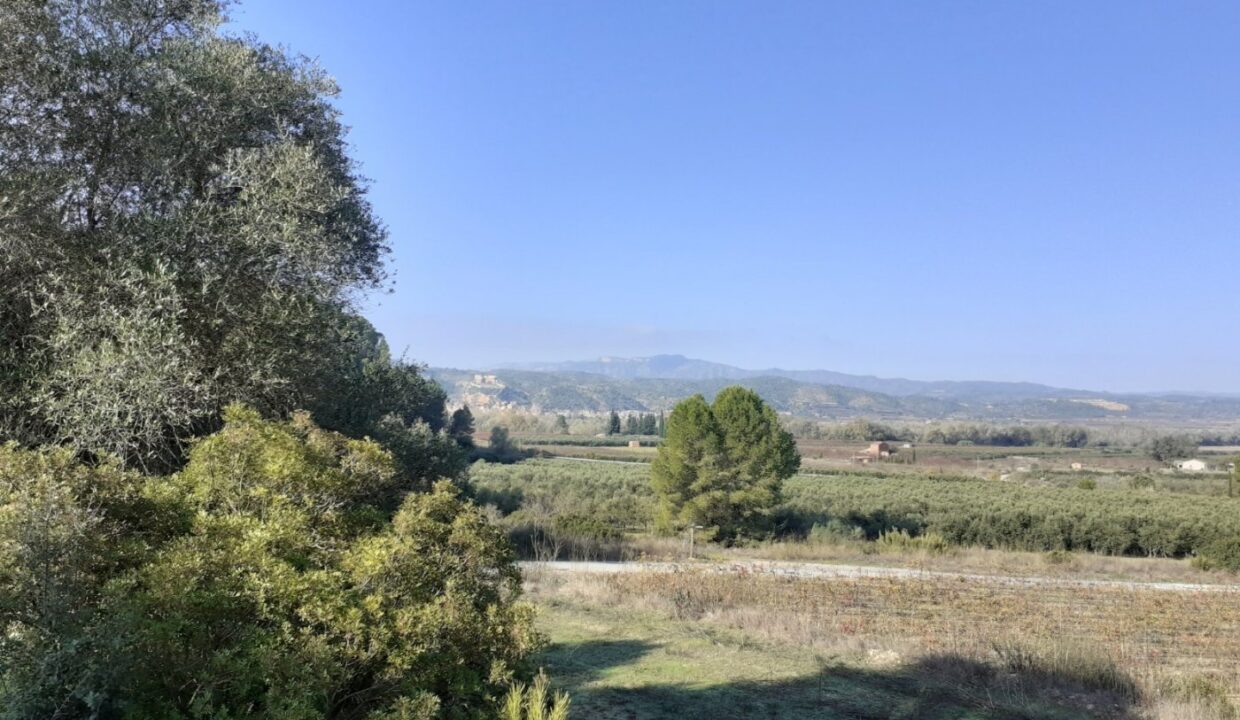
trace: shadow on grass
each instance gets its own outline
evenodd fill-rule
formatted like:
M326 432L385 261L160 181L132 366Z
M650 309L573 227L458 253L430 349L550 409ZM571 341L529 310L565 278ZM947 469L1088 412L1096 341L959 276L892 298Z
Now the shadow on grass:
M621 640L556 644L543 656L556 685L571 693L574 717L596 720L694 719L811 718L826 720L1083 720L1090 718L1126 720L1138 718L1130 697L1122 693L1089 689L1069 679L1039 674L1013 674L974 660L944 654L892 669L870 669L825 662L819 672L803 677L765 681L758 680L709 685L693 682L691 669L672 662L644 662L647 655L662 649L648 642Z

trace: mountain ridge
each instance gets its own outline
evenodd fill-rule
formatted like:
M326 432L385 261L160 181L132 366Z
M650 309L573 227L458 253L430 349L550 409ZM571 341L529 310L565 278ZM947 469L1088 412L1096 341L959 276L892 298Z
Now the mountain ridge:
M1064 388L1026 381L952 380L913 380L905 378L887 378L820 369L788 370L778 368L750 369L673 354L662 354L645 357L628 358L605 356L594 360L497 364L494 369L552 372L584 372L625 379L648 378L695 380L724 378L741 379L764 377L780 377L817 384L849 387L898 396L925 395L951 397L987 394L997 397L1108 397L1141 393L1115 393Z
M430 367L429 374L444 387L453 402L481 409L518 409L542 412L664 411L686 396L700 393L708 398L727 385L742 384L758 392L780 412L806 417L827 418L865 417L899 419L1082 421L1114 418L1240 420L1240 397L1124 394L1065 389L1040 384L987 381L917 381L852 375L830 371L757 371L675 355L646 358L617 358L561 363L523 363L481 371Z

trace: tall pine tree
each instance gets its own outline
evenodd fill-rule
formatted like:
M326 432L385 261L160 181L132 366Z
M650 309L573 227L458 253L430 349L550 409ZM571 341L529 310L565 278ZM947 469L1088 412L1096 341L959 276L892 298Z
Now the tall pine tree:
M699 394L677 404L667 421L667 435L652 466L652 484L657 498L656 525L666 533L688 525L701 525L716 539L729 543L740 536L759 537L770 530L770 513L779 502L782 482L798 470L801 461L792 436L783 430L774 411L753 391L735 385L721 391L709 406Z

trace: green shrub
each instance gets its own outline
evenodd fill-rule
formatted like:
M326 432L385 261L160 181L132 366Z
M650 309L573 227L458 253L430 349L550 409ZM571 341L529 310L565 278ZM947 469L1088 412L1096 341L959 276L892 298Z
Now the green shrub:
M285 424L266 421L235 405L225 412L226 427L194 445L185 471L171 477L137 476L107 464L89 468L62 451L33 452L0 447L0 635L0 717L262 717L277 720L323 716L416 718L485 716L496 711L507 688L524 674L525 660L542 642L532 628L532 609L517 601L521 582L511 547L476 507L462 501L451 482L440 482L430 493L410 493L390 453L369 440L353 440L317 428L303 416Z
M945 538L934 532L913 536L903 529L882 532L876 542L880 551L901 551L918 550L933 553L942 553L947 551L949 546Z
M1206 570L1220 569L1235 572L1240 572L1240 535L1216 539L1203 547L1194 559L1194 564Z

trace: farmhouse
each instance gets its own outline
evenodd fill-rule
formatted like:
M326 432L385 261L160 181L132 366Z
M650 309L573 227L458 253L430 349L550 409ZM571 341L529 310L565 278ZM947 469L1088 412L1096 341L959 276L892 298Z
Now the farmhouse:
M1187 472L1204 472L1210 469L1205 461L1198 459L1189 459L1176 462L1175 465L1176 469Z
M854 456L853 461L867 464L872 461L882 458L889 458L893 453L888 442L872 442L866 450Z

